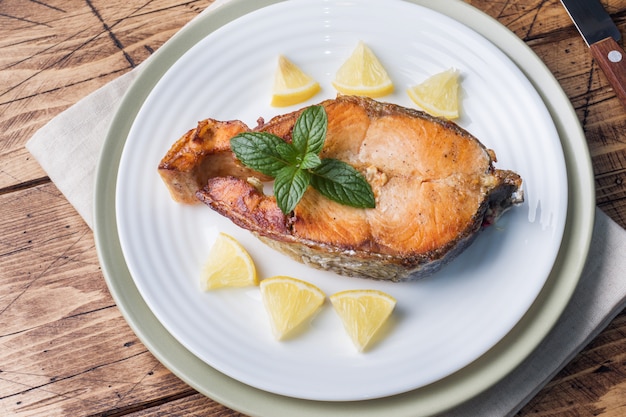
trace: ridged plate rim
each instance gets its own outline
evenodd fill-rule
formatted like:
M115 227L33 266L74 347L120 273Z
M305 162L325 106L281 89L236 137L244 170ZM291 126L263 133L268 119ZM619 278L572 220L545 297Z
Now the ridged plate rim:
M467 399L491 385L507 373L531 351L553 325L575 287L584 262L580 256L566 257L573 251L579 255L587 252L593 220L593 204L589 205L589 195L593 195L593 185L589 159L581 129L569 102L554 79L541 62L522 42L496 22L476 10L460 2L441 2L436 5L427 5L449 15L482 33L507 52L535 85L552 113L562 138L568 166L576 165L588 169L568 170L570 177L570 202L566 238L553 274L540 296L527 315L507 338L481 359L451 377L404 395L368 402L367 410L376 410L375 404L384 404L401 415L407 404L414 411L435 412ZM154 78L140 80L133 86L114 122L99 165L96 189L96 239L107 282L126 318L144 342L167 366L193 386L208 395L232 407L251 414L263 415L268 412L274 415L296 404L300 411L305 412L306 404L312 405L311 412L325 410L339 413L346 408L339 403L309 402L271 395L240 384L222 376L218 388L200 376L196 367L190 368L180 361L180 356L172 357L172 353L183 354L185 362L194 360L182 347L168 343L166 349L160 341L168 335L157 323L147 323L150 313L127 280L128 276L118 250L114 227L115 219L110 210L111 181L115 179L109 167L119 155L121 144L118 135L129 127L127 115L136 110L141 101L142 91L154 82ZM215 28L255 8L273 2L266 2L252 6L236 1L216 9L181 33L177 40L158 52L158 57L165 66L173 61L178 53ZM236 398L240 388L252 396L254 405L241 405ZM510 340L520 333L526 336L509 346ZM441 402L442 386L446 387L446 401ZM559 287L559 298L554 300L553 290ZM213 370L204 368L202 375L211 374ZM543 320L532 320L538 313ZM267 409L269 399L274 406ZM349 403L355 406L364 402ZM567 280L562 270L567 270ZM577 237L572 244L572 235ZM276 397L282 400L275 404ZM471 386L466 383L472 379Z

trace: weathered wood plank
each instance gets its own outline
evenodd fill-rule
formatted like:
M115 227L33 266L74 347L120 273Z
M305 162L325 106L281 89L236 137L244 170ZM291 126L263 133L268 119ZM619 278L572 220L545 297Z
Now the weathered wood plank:
M45 181L45 174L22 146L37 129L76 101L139 64L212 1L208 0L50 0L43 2L4 0L0 4L0 212L0 415L43 416L89 415L130 415L134 416L197 415L242 417L237 413L196 393L163 367L136 338L115 307L100 272L91 232L55 187ZM596 178L598 205L621 224L626 227L626 139L626 115L559 1L531 0L503 1L466 0L503 23L528 44L548 66L570 98L587 136ZM520 412L518 416L620 416L626 414L626 312L622 312L596 339ZM626 34L626 3L616 0L601 0L622 30Z
M194 391L163 368L139 341L124 320L111 298L100 270L91 231L52 184L46 184L0 196L3 215L0 219L0 229L4 231L0 243L0 415L22 415L61 416L100 413L137 403L139 397L149 402Z
M187 22L210 4L213 0L177 1L166 0L152 1L125 1L117 0L25 2L19 0L0 1L0 189L45 176L41 169L24 148L26 141L41 127L55 116L90 93L138 65L157 49Z
M202 416L223 417L246 417L244 414L238 413L214 402L208 401L207 398L199 394L195 394L178 400L165 403L161 405L133 413L128 415L128 417L159 417L180 416L184 415L189 416Z

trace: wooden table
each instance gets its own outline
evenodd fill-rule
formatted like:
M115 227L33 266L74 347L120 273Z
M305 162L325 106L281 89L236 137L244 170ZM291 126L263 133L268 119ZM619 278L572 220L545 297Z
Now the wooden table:
M231 416L241 415L195 392L161 365L145 348L125 322L109 293L98 264L93 234L24 147L27 140L48 121L91 92L137 66L208 5L212 0L49 0L43 1L1 0L0 5L0 215L0 415L84 416L89 415L111 416L176 415ZM510 1L468 0L471 4L493 16L523 39L548 65L573 103L587 136L595 171L598 206L617 222L626 228L626 110L620 105L558 0L514 0ZM564 368L518 415L626 416L626 312L621 312L602 333ZM626 1L602 0L603 4L626 34Z

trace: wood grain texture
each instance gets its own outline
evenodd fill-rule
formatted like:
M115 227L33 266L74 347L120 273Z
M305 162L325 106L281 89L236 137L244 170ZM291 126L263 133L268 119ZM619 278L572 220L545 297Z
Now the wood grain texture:
M185 24L210 4L212 0L0 0L0 225L0 415L14 416L243 416L195 392L162 366L143 346L121 316L108 291L98 263L92 233L23 146L33 133L55 116L90 93L140 64ZM626 223L626 113L558 0L465 0L508 27L541 57L568 95L586 133L595 174L597 205L624 228ZM519 412L517 416L626 416L626 311L621 314ZM601 0L624 34L626 30L626 1Z
M183 1L166 0L146 1L95 0L43 1L3 0L0 4L0 70L0 129L3 133L0 148L2 163L0 167L0 189L44 177L44 173L23 147L26 141L45 123L86 95L135 67L157 49L182 26L210 4L211 0Z

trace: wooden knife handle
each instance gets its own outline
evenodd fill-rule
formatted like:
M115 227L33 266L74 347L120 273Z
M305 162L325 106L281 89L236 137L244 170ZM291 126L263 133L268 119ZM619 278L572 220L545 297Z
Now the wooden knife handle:
M622 104L626 109L626 52L613 38L609 37L591 45L590 48L591 53L606 76L608 80Z

